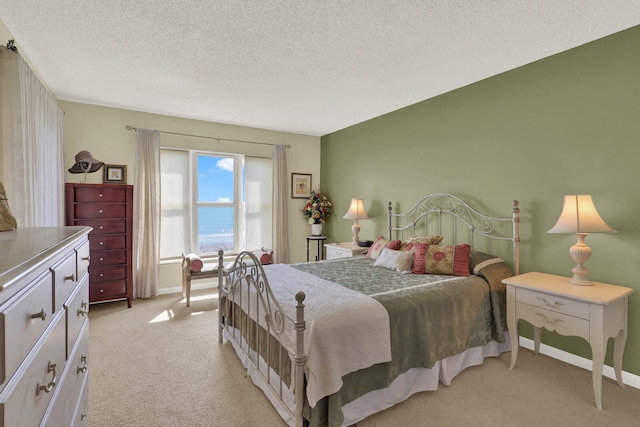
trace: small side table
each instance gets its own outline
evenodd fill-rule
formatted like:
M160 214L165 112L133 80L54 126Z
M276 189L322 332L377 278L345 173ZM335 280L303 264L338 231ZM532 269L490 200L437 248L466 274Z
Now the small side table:
M326 249L326 259L334 259L357 256L357 255L361 255L369 249L369 247L361 247L357 245L353 245L352 242L343 242L341 243L329 243L324 245Z
M307 242L307 262L311 261L310 260L310 255L309 246L311 241L316 241L317 243L317 253L315 258L315 262L324 258L323 242L327 239L327 236L308 236L307 238L306 236Z
M578 336L586 340L591 345L593 364L592 377L596 406L602 411L602 373L608 338L615 339L613 358L615 376L620 387L624 388L621 372L624 349L628 334L628 297L634 289L613 285L594 282L592 286L582 286L570 284L567 277L535 272L531 272L502 280L507 286L507 324L511 340L511 361L509 369L513 369L517 359L519 341L518 320L525 320L533 325L535 354L539 352L541 328L557 332L562 335Z

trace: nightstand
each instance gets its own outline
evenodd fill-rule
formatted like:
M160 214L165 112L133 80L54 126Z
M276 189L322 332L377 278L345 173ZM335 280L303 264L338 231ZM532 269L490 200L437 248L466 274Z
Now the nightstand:
M353 245L352 242L345 242L341 243L335 243L325 244L327 259L334 259L350 257L354 256L361 255L369 249L368 247L361 247L357 245Z
M593 363L592 376L596 405L601 411L602 373L608 338L615 338L614 353L613 357L615 374L619 385L624 388L621 375L623 355L628 335L627 327L628 319L628 297L634 289L624 287L594 282L592 286L582 286L570 284L567 277L535 272L531 272L502 280L507 286L507 324L511 340L511 357L510 370L515 366L519 348L518 320L525 320L533 325L535 353L538 355L542 328L567 336L578 336L589 342L592 352Z

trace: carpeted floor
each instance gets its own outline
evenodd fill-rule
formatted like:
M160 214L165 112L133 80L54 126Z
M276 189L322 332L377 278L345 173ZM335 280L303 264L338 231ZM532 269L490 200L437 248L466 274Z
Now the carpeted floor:
M136 300L130 310L124 302L92 305L90 309L90 365L89 425L93 427L134 426L138 427L209 426L270 426L279 427L285 425L260 390L249 380L229 343L217 342L217 298L212 292L194 291L190 308L186 308L180 294L167 295L147 300ZM640 426L640 390L629 387L622 389L612 380L603 377L603 412L598 411L595 406L590 372L542 355L537 356L525 349L521 349L515 370L508 370L510 352L488 360L481 366L468 369L455 378L451 386L441 386L438 391L421 393L394 407L363 420L358 427L425 426Z

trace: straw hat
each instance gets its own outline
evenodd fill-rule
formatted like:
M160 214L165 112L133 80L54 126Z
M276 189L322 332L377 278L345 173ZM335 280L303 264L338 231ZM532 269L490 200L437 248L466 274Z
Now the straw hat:
M85 173L92 173L98 171L104 164L104 163L92 157L91 153L87 151L81 151L75 155L75 159L76 163L67 171L74 174Z

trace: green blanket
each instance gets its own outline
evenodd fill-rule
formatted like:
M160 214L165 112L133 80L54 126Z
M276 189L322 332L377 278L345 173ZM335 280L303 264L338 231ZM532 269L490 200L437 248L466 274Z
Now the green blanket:
M432 368L436 361L459 353L472 347L484 345L493 340L504 343L506 329L505 288L501 280L512 275L508 266L501 262L490 264L480 270L479 275L466 278L436 275L401 274L384 268L373 267L373 260L361 257L320 262L296 264L292 267L363 293L379 301L389 313L391 333L392 361L349 374L343 378L344 385L339 392L325 398L313 408L307 408L306 416L313 426L327 425L338 426L342 423L342 406L370 391L387 387L399 375L415 367ZM486 259L478 256L475 262Z

